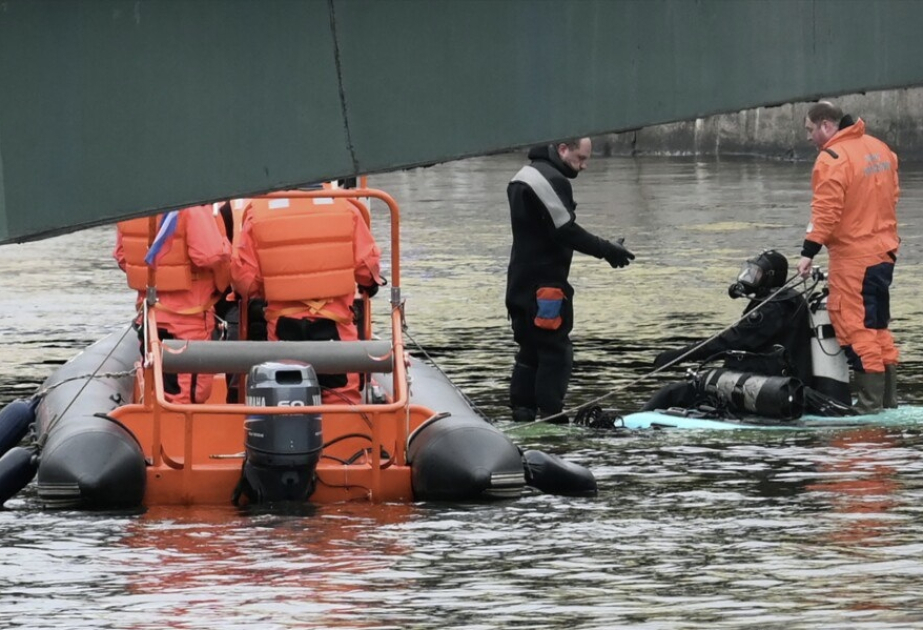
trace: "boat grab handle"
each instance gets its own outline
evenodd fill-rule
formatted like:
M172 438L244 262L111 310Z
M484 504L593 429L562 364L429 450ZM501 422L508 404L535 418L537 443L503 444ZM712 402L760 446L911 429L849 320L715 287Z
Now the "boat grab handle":
M372 373L390 373L393 369L393 354L390 341L199 341L175 340L162 340L163 350L162 359L163 371L167 373L206 373L247 374L252 366L267 362L290 360L310 364L318 374L339 374L347 372Z

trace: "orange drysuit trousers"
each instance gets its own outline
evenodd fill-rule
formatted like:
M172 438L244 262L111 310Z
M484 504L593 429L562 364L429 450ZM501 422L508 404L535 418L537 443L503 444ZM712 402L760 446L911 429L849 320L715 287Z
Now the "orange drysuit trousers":
M874 255L844 259L831 254L829 264L829 297L827 307L839 344L844 347L853 369L862 372L882 373L886 365L898 363L899 353L888 327L890 320L890 289L896 257L891 252Z
M159 310L156 315L158 328L164 330L175 339L186 340L210 340L215 326L214 313L209 311L192 315L183 315ZM205 403L211 394L214 378L214 374L190 374L164 375L165 397L167 401L180 404L193 402L198 403ZM192 395L193 383L195 391L194 400ZM175 375L176 382L171 381Z

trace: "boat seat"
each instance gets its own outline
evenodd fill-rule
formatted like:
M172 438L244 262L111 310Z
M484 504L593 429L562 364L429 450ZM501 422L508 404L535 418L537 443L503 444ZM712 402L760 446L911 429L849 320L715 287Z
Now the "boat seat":
M255 365L267 362L290 360L311 364L317 374L340 374L348 372L369 373L390 373L393 369L393 355L391 341L196 341L174 339L162 341L163 350L162 359L164 373L204 373L245 374Z

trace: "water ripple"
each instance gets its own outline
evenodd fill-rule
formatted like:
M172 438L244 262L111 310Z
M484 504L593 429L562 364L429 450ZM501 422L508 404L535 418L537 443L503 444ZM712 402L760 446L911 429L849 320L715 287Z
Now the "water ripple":
M918 589L923 571L923 434L913 408L901 409L910 425L883 428L785 432L603 432L540 425L523 431L509 423L506 391L514 350L503 304L503 281L509 245L505 183L521 162L521 156L498 156L375 177L403 205L404 293L411 338L521 447L547 450L593 469L600 493L591 499L528 494L519 501L479 505L450 504L306 506L284 512L230 508L155 508L142 513L90 514L42 511L30 487L0 510L0 627L35 629L246 629L333 628L498 630L512 628L675 630L696 628L801 630L923 628L923 598ZM607 237L625 236L639 259L624 271L584 256L575 257L572 275L576 289L575 368L569 403L576 405L608 393L607 405L623 411L636 409L658 386L683 376L681 371L646 377L657 352L712 334L736 318L742 306L725 295L741 260L768 245L796 253L808 206L810 165L662 160L599 159L575 182L582 224ZM131 317L131 294L111 260L111 228L99 228L37 243L0 248L0 402L28 395L58 364ZM907 166L901 221L905 245L895 281L894 327L903 351L901 403L923 405L923 335L916 329L923 278L917 232L923 219L923 173Z

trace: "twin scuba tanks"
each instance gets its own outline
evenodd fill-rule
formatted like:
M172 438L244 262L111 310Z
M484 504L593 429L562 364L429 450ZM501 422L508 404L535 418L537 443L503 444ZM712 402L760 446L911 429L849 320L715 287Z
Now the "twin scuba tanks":
M235 494L235 504L242 494L252 503L265 503L279 501L299 501L308 499L315 489L315 473L323 445L321 418L319 413L300 414L259 414L248 416L245 421L245 457L241 481ZM316 373L311 365L295 362L281 361L262 363L251 368L247 383L247 404L251 406L274 406L293 407L321 405L321 390Z

